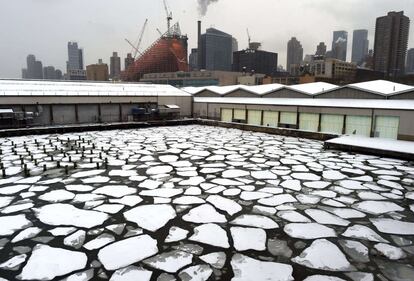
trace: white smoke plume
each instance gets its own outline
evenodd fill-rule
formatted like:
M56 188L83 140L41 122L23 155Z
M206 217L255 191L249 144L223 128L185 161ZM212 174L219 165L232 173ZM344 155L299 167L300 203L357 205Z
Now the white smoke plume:
M198 6L199 4L198 10L199 8L199 13L201 16L205 16L207 12L208 8L209 5L215 2L218 2L218 0L198 0Z
M343 42L347 42L347 39L345 38L339 37L335 43L338 44Z

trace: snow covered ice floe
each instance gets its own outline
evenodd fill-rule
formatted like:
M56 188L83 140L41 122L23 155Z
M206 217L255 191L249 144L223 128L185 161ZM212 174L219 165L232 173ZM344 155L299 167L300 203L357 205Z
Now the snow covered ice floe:
M176 217L176 213L174 209L171 205L163 204L156 205L144 205L138 206L124 213L124 217L129 221L136 223L138 226L153 232L163 227L167 222Z
M313 239L329 237L337 237L335 230L333 229L317 223L291 223L284 226L284 232L288 234L290 237L304 239Z
M230 229L234 244L234 248L238 251L252 250L263 251L266 249L266 232L262 229L257 228L235 227L231 227Z
M194 233L189 239L189 240L198 242L218 247L224 248L228 248L230 247L226 231L217 224L209 223L210 224L205 224L198 226L194 228Z
M31 221L28 220L24 214L18 214L20 215L6 216L0 216L0 236L6 236L11 235L17 231L28 227L32 225Z
M293 262L297 263L310 268L331 271L354 271L355 269L349 262L346 257L335 244L325 239L316 240L298 256L292 259Z
M414 223L385 218L373 218L371 219L370 219L372 223L380 232L389 234L406 235L414 235ZM378 241L381 242L383 241Z
M115 271L112 275L110 279L110 281L129 281L134 280L145 281L149 281L153 273L151 271L135 266L128 266L123 268L122 268Z
M284 264L280 263L261 261L238 253L234 254L231 260L231 264L234 274L233 281L247 281L252 280L263 281L267 280L278 281L293 281L294 279L292 275L293 269L291 265Z
M111 244L103 248L98 252L98 256L99 260L107 270L115 270L132 264L140 261L157 253L158 253L157 241L148 235L142 235L124 239ZM137 249L135 251L130 249Z
M253 215L247 214L245 215L240 215L230 222L230 224L242 226L247 226L260 228L267 229L274 229L279 227L277 223L271 219L265 216L259 215Z
M43 206L35 210L37 218L42 222L46 224L58 226L61 225L69 225L78 227L91 228L100 225L110 217L106 214L101 212L88 210L79 209L71 205L67 204L57 203Z
M192 209L186 214L182 217L183 220L188 222L201 223L222 223L227 222L225 216L217 212L215 208L212 206L208 204L203 204L203 205L196 207Z
M192 263L193 254L178 250L174 250L169 252L165 252L143 261L146 265L166 272L173 273L177 272L180 269Z
M85 253L56 248L45 245L37 244L34 248L31 255L21 273L17 278L23 280L31 280L35 279L46 280L51 280L59 276L65 275L74 271L85 268L87 261L87 257Z

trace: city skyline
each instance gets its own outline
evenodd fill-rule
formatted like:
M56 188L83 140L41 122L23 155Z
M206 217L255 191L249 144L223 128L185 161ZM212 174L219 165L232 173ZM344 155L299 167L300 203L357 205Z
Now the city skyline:
M77 41L85 50L85 65L92 64L102 57L107 64L113 51L117 51L122 59L132 50L123 38L136 39L146 17L150 20L143 39L142 50L159 36L155 28L165 31L166 21L162 1L142 1L138 4L133 1L126 0L124 4L129 9L124 9L113 1L107 0L96 2L103 10L98 13L92 9L93 5L79 9L76 4L80 0L74 0L70 4L62 2L24 0L17 3L7 2L9 12L0 11L0 25L13 27L11 31L1 31L0 77L17 78L21 76L21 70L25 65L25 60L28 54L34 54L40 60L64 70L67 54L66 46L68 41ZM235 37L239 42L239 50L247 47L246 27L251 32L252 41L262 42L264 50L279 53L279 64L286 60L286 43L292 37L297 37L304 47L304 54L314 54L317 43L322 42L329 46L332 39L332 32L336 30L345 30L350 34L356 29L368 29L371 50L373 48L375 24L376 18L384 15L391 11L403 11L409 18L414 18L414 9L408 0L391 1L377 0L368 0L363 3L353 0L344 1L341 5L333 4L326 0L313 1L309 3L302 1L289 2L284 0L277 1L261 0L254 3L242 0L240 5L234 6L230 0L222 0L212 4L204 17L199 17L197 1L190 1L177 0L169 4L175 21L179 21L183 32L189 35L189 51L197 45L197 20L202 19L202 32L212 26ZM349 35L347 61L351 60L352 39ZM408 48L414 47L414 37L411 29ZM236 20L228 20L228 13L234 18L243 18L243 24ZM10 16L18 13L22 16L18 18ZM271 9L257 8L267 6L275 7ZM65 24L65 19L71 19L70 24ZM286 20L296 24L286 25ZM118 12L116 16L110 16L114 11ZM150 7L145 12L141 7ZM21 11L22 7L31 13ZM274 10L278 16L273 16ZM25 40L31 43L26 45Z

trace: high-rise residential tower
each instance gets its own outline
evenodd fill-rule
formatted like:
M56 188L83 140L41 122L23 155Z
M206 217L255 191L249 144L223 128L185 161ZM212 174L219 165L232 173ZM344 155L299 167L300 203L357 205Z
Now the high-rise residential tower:
M353 33L352 53L352 57L351 61L357 65L361 65L366 57L368 53L369 44L368 37L368 30L362 29L358 30L354 30Z
M407 74L414 74L414 48L412 48L408 50L407 54L406 71Z
M377 18L375 32L374 55L374 70L383 72L392 77L403 75L405 71L405 66L408 42L409 29L410 21L408 17L404 15L404 11L398 12L393 11L382 17Z
M324 56L326 55L327 47L325 43L324 42L320 42L317 47L317 49L315 55L318 56Z
M121 60L117 52L113 52L113 54L110 58L110 78L112 78L114 80L118 80L120 79L121 65Z
M68 71L73 70L83 70L84 66L83 65L83 50L79 48L77 42L68 42L68 54L67 69Z
M37 61L35 56L31 54L29 55L28 55L26 60L27 64L27 68L22 71L22 78L31 79L43 79L43 68L42 63L41 61Z
M207 29L205 34L202 34L200 39L201 48L198 49L202 51L198 55L202 61L198 61L199 66L200 69L211 70L215 70L230 71L232 68L233 39L234 38L230 35L214 28Z
M292 67L292 66L299 65L303 59L303 48L301 44L296 38L297 37L293 37L288 41L287 46L287 63L286 68L288 72L292 72L290 71Z
M347 57L347 52L348 36L348 32L346 31L334 31L333 34L332 50L332 54L333 58L340 59L338 60L346 61Z
M133 64L134 62L134 58L133 58L131 53L128 53L126 59L125 57L124 64L125 68L123 69L127 70L129 66Z

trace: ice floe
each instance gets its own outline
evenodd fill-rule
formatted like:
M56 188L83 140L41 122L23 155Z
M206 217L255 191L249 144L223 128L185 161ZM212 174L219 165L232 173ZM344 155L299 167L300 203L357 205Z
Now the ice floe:
M65 275L74 271L85 268L87 261L87 257L85 253L56 248L41 244L37 244L34 248L31 255L18 278L22 280L31 280L35 279L46 280L51 280L59 276Z
M163 204L159 204L157 205L144 205L138 206L124 213L124 217L129 221L136 223L139 226L150 231L155 231L164 226L167 222L176 217L176 213L174 209L171 205Z
M349 262L346 257L335 244L325 239L320 239L313 241L311 245L307 248L298 256L292 259L293 262L300 264L307 267L315 269L319 269L329 271L354 271L355 269Z
M157 241L152 238L148 235L139 235L141 236L132 237L121 240L111 244L103 248L98 252L98 256L99 260L107 270L115 270L132 264L140 261L157 253L158 253ZM132 249L140 249L138 250L130 250Z

